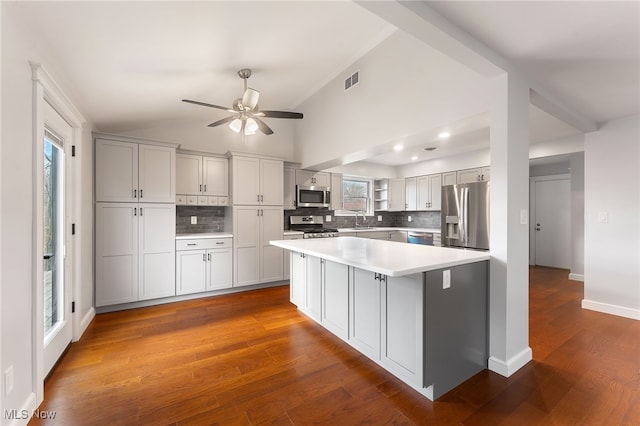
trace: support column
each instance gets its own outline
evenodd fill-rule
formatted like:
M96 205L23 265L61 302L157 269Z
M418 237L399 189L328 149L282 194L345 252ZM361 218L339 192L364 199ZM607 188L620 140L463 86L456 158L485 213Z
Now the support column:
M511 73L505 73L492 80L492 96L490 149L491 167L491 195L490 242L491 260L490 265L489 320L490 335L489 344L489 369L504 376L508 377L532 359L532 353L529 343L528 251L529 241L528 228L529 192L529 86L521 76Z

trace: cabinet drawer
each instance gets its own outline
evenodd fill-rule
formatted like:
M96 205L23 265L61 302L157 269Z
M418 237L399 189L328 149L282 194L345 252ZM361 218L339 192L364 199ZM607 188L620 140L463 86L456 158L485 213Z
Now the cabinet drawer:
M203 238L199 239L186 239L176 240L176 251L185 250L211 249L220 248L229 248L233 246L233 238Z

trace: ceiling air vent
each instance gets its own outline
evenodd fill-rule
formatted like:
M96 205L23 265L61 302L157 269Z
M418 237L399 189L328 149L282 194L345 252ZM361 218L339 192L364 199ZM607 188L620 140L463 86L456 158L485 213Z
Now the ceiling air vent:
M359 71L354 72L352 75L345 79L344 90L346 91L348 90L357 84L358 84L359 80Z

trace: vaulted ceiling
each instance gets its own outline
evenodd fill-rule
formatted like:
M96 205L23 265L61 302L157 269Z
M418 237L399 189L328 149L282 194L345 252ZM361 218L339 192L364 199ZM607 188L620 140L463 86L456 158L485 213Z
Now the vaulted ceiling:
M22 23L36 33L59 60L59 68L73 84L73 97L83 112L102 132L122 132L169 121L176 122L202 117L213 121L224 116L223 112L182 104L179 99L190 98L227 106L242 93L242 82L235 73L239 68L249 67L254 70L249 85L261 90L261 109L293 109L397 29L356 2L344 1L296 1L128 2L64 2L48 1L4 3ZM447 1L428 3L435 11L507 59L558 96L568 107L597 123L639 113L640 83L640 10L638 2L582 1L543 1L521 2ZM541 140L575 134L577 130L532 107L532 139Z

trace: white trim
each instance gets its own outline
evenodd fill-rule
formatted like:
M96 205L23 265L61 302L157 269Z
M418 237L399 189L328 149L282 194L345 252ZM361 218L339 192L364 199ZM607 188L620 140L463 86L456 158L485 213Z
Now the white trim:
M581 305L583 309L585 309L618 316L636 320L640 320L640 309L636 309L617 305L613 305L605 303L593 301L591 300L583 299Z
M584 282L584 276L583 274L569 273L569 277L568 275L569 280L579 281Z
M34 380L33 389L35 400L34 410L44 400L43 341L43 291L41 283L44 272L42 263L43 251L42 236L39 230L42 225L42 213L41 209L42 189L40 184L43 172L41 165L43 163L41 142L44 138L45 114L44 107L47 102L72 128L72 145L79 146L81 141L81 129L85 120L60 87L40 63L31 62L33 89L33 120L32 124L33 138L32 142L34 153L33 159L34 187L32 203L33 209L33 233L34 255L32 263L33 276L32 285L33 302L32 307L32 317L36 319L33 324L33 342L34 354L32 367ZM70 270L78 270L81 260L80 256L81 250L80 240L76 239L72 255ZM80 227L79 201L76 197L71 208L69 220ZM68 287L71 295L76 295L76 285L79 275L72 273L72 279ZM72 336L78 325L78 315L71 314ZM79 169L79 161L75 161L71 168ZM72 175L78 180L79 174L72 171Z
M31 391L27 397L21 407L17 412L19 418L13 420L7 425L14 426L23 425L27 425L34 413L38 406L36 402L36 394ZM8 407L3 407L2 415L3 420L8 420L4 417L5 415L5 410L12 410Z
M91 307L88 311L80 321L80 325L77 331L77 335L74 335L74 341L78 341L80 338L84 333L96 315L95 307Z
M532 356L532 349L528 347L519 353L505 362L505 361L498 359L494 357L490 357L488 361L488 369L505 377L509 377L533 359Z

